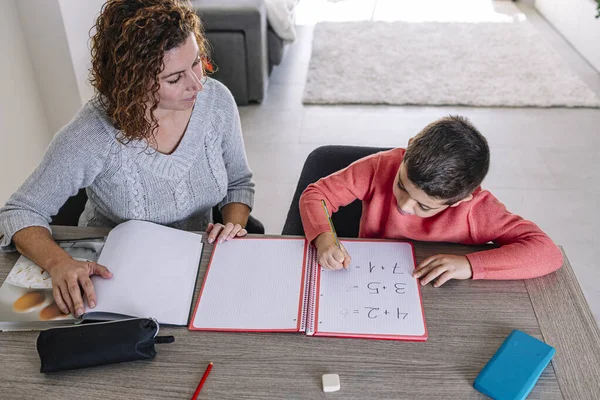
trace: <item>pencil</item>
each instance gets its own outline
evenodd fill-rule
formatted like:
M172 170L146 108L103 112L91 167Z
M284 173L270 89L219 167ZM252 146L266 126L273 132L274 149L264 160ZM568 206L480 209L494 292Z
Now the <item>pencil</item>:
M195 391L191 399L192 400L197 400L197 398L212 368L214 362L210 362L207 367Z
M341 249L340 245L334 226L330 215L325 202L326 201L322 200L322 204L326 215L327 217L330 228L333 235L336 246Z

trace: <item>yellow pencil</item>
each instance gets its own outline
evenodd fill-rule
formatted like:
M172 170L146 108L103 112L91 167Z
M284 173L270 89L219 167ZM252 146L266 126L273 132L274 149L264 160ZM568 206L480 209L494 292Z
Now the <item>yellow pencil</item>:
M340 244L335 230L332 220L324 200L322 200L322 204L329 223L332 234L333 234L336 245L341 250Z

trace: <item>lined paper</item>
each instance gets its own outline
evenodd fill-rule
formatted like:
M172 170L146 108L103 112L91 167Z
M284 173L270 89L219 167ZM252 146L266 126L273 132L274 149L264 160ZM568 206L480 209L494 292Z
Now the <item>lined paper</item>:
M301 290L305 244L305 239L278 239L238 238L216 246L208 269L192 324L190 329L217 330L270 331L286 330L297 331L299 324L298 320L302 294Z
M421 336L426 333L417 280L411 276L414 266L412 247L407 243L342 241L352 258L351 264L347 270L332 271L320 268L320 284L317 300L316 334L362 335L407 336Z

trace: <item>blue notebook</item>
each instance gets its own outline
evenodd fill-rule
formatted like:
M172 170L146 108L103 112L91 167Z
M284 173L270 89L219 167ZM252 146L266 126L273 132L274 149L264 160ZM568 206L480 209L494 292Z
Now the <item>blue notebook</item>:
M555 353L555 348L519 330L514 330L506 339L494 355L481 371L475 380L474 388L496 400L518 400L525 399L532 389Z

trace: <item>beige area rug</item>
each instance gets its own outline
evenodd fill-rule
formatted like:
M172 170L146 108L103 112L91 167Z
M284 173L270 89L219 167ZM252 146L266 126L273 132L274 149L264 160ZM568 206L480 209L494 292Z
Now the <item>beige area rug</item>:
M359 22L327 22L316 24L311 58L303 100L305 104L383 104L406 105L450 105L518 107L600 107L600 101L593 91L574 73L529 22L440 23L436 22L421 23L363 21Z

